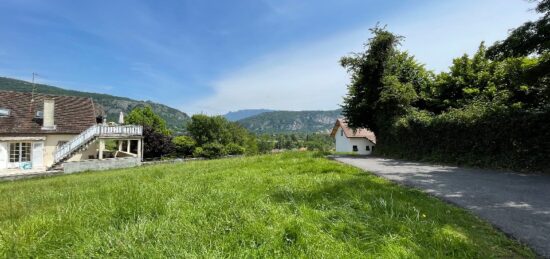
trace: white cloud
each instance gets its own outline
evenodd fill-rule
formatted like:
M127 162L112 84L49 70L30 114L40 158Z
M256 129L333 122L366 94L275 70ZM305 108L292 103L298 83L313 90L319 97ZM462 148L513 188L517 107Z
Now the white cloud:
M211 114L221 114L231 110L258 108L289 110L336 109L347 91L346 86L350 78L338 62L341 57L353 51L360 51L363 43L369 36L368 28L373 25L350 31L321 40L283 49L264 56L240 69L232 72L213 82L214 94L184 107L192 112L205 112ZM409 14L402 15L388 22L388 29L406 37L403 49L408 50L421 61L428 64L428 68L440 71L445 69L451 64L452 58L475 51L483 39L489 44L505 37L509 29L517 26L529 19L535 18L535 14L527 10L533 6L524 1L508 0L475 1L471 0L442 4L423 9L419 8Z

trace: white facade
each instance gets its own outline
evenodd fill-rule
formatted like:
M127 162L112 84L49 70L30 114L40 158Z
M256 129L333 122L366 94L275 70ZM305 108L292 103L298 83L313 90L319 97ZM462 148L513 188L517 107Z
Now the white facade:
M22 169L28 166L29 168L40 170L45 169L53 164L53 155L61 143L65 143L69 141L77 135L73 134L51 134L37 137L0 137L0 170L5 169ZM69 161L77 161L87 159L97 153L97 143L92 143L88 149L73 155Z
M44 142L45 138L22 137L18 138L4 138L0 137L0 169L21 168L26 166L38 168L44 168ZM5 140L9 139L9 141Z
M360 155L370 155L375 145L375 144L366 138L362 137L356 137L348 138L341 127L338 127L337 131L335 135L335 142L336 152L356 153Z

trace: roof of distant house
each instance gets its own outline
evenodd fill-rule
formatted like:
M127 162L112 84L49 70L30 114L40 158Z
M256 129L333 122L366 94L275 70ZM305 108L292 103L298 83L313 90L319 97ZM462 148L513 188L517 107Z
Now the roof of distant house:
M25 92L0 91L0 109L9 109L9 116L0 116L0 134L78 134L97 123L97 117L102 114L101 109L95 104L91 98L67 96L61 96L41 94L33 94ZM43 111L44 99L55 99L54 120L55 130L42 130L43 119L36 115L38 111Z
M348 138L365 138L369 140L373 143L376 144L376 139L375 135L372 131L362 128L355 129L355 130L350 128L347 123L344 119L337 119L337 120L333 129L331 133L332 138L336 135L338 128L342 128L344 132L344 135Z

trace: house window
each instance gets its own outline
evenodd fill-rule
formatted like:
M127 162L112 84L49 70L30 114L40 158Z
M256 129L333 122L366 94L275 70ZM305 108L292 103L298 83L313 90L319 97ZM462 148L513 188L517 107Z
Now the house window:
M356 152L358 151L358 148L355 144L353 147L353 151Z
M31 161L31 143L24 142L18 143L10 143L10 163L26 162Z
M0 117L6 117L10 116L10 109L5 108L1 108L0 106Z
M370 146L367 145L366 147L366 151L370 151Z
M35 118L42 119L43 119L44 115L43 117L44 114L43 111L37 111L35 117Z

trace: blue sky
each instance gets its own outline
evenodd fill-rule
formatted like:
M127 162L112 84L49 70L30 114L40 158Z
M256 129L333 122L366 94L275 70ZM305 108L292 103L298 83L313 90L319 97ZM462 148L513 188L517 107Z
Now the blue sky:
M532 4L522 0L430 0L414 1L350 0L318 1L311 0L177 1L137 1L1 0L0 7L0 75L29 80L33 71L39 74L38 82L84 91L98 92L163 103L191 113L221 114L231 110L250 108L264 108L289 110L336 109L345 94L349 76L338 64L339 57L348 53L361 50L363 43L370 37L368 29L378 22L388 25L388 29L406 37L402 48L408 50L429 68L439 71L447 69L453 57L473 52L482 40L491 43L506 36L508 30L537 17Z

